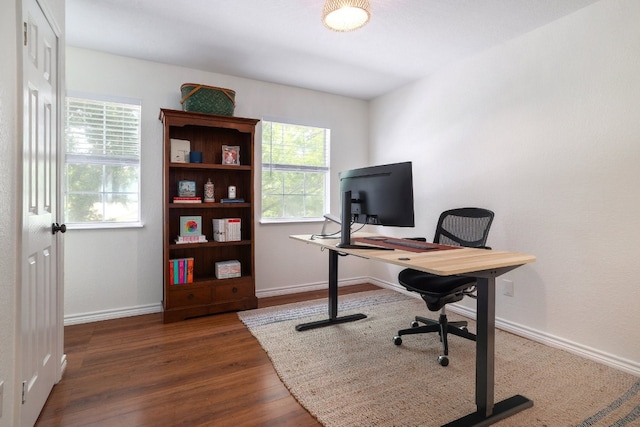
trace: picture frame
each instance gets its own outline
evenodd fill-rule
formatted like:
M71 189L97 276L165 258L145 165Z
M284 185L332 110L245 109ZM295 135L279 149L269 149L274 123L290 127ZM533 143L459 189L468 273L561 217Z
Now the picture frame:
M180 231L179 236L198 236L202 235L202 216L180 216Z
M178 183L178 197L196 197L196 182L189 180L180 180Z
M175 163L189 163L190 144L189 140L176 139L172 138L170 140L170 154L171 158L170 162Z
M222 145L222 165L240 165L240 147L236 146Z

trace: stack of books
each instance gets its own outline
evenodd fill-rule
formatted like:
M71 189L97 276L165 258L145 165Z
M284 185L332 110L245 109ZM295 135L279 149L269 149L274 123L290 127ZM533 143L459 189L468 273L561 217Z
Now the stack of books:
M178 259L169 259L169 277L173 285L184 284L193 282L194 258L180 258Z
M239 241L241 240L241 218L222 218L220 219L213 219L213 233L214 241L220 242Z
M189 197L185 196L181 197L182 196L178 196L173 198L173 203L202 203L202 201L201 197Z
M208 242L206 236L202 235L198 236L179 236L175 239L175 243L178 244L199 243L204 243Z

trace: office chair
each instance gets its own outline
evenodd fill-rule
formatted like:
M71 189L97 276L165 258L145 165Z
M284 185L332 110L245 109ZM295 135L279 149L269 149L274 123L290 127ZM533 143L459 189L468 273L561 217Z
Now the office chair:
M400 330L393 340L396 345L402 345L402 335L406 335L438 332L443 346L443 354L438 357L438 361L441 366L449 365L447 335L451 334L475 341L477 336L467 331L467 322L448 322L445 310L446 304L459 301L466 295L474 298L476 278L459 276L441 276L406 268L399 273L398 280L401 285L410 291L419 293L430 311L441 311L438 322L421 316L416 316L409 329ZM445 211L441 214L437 224L435 235L433 242L439 244L489 249L485 244L494 215L492 211L479 208L460 208ZM423 237L416 240L425 240Z

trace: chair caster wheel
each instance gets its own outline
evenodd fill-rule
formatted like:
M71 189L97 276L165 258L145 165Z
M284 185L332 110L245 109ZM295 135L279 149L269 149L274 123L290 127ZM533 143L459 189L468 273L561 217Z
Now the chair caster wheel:
M413 321L413 323L412 321L410 325L411 327L412 328L416 328L420 326L419 322L415 321Z
M438 359L438 363L443 367L448 365L449 364L449 360L447 356L439 356Z
M398 346L402 344L402 338L399 336L395 336L393 339L393 343Z

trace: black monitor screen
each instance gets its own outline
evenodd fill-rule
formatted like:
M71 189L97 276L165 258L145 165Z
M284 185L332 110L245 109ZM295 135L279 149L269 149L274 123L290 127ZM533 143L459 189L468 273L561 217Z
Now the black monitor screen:
M414 227L414 209L412 171L412 162L405 162L392 164L382 165L344 171L339 174L342 205L342 222L343 234L341 244L350 244L345 242L346 232L352 222L385 226Z

